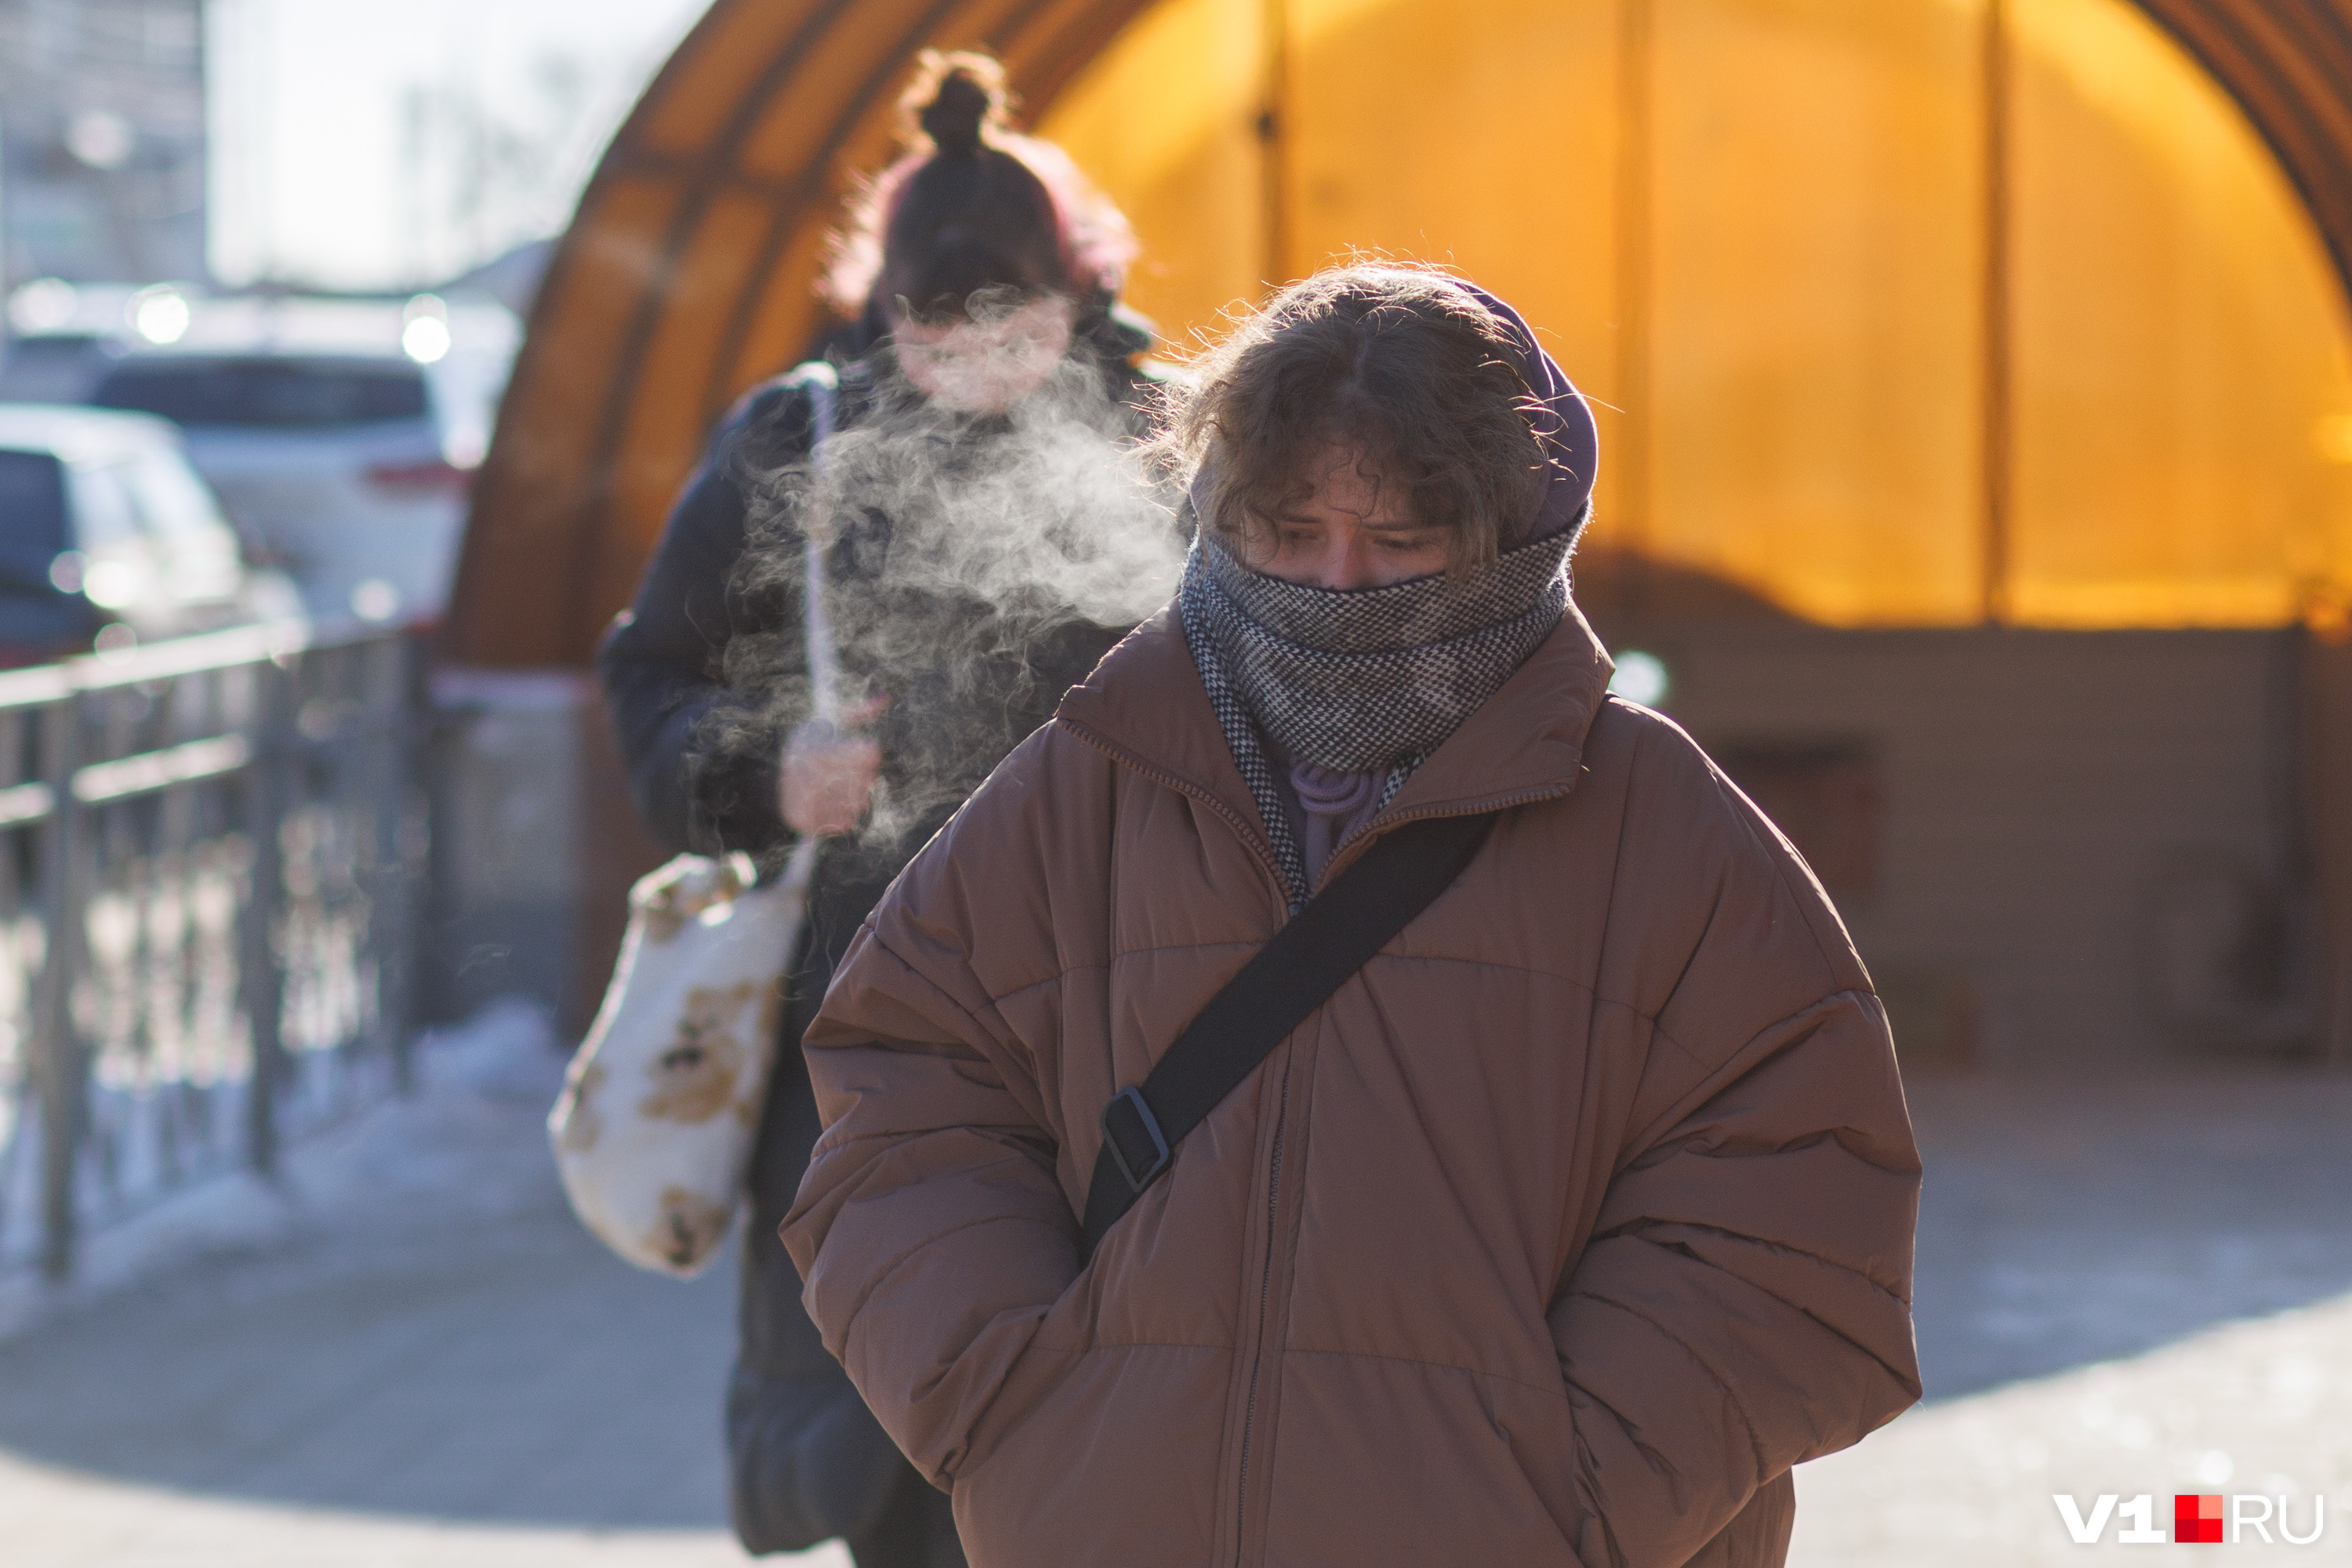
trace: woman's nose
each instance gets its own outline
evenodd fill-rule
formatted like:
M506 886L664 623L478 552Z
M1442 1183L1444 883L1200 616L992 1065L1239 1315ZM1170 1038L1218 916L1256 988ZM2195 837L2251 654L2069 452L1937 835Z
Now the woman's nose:
M1375 568L1367 541L1360 531L1343 527L1333 531L1327 547L1319 585L1335 590L1353 589L1376 585Z

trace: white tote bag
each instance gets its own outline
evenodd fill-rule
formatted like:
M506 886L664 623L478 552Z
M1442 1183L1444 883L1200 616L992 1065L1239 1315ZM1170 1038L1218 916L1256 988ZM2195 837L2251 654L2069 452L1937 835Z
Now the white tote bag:
M593 1025L571 1063L548 1130L571 1206L586 1227L624 1258L643 1268L691 1278L718 1256L744 1188L772 1065L789 966L797 946L819 842L812 836L796 844L780 879L757 887L749 858L681 856L636 883L630 895L631 915L614 973ZM839 665L825 608L822 530L806 528L804 615L814 724L832 727L839 719ZM835 382L830 366L813 363L795 374L813 403L813 463L820 464L834 425Z

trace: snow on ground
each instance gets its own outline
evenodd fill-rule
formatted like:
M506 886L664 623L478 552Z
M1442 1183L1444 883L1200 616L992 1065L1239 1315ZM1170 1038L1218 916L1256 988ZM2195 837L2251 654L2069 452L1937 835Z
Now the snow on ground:
M218 1180L90 1238L85 1277L63 1292L13 1276L0 1284L0 1559L14 1568L708 1568L744 1561L725 1529L719 1404L732 1339L732 1268L685 1284L627 1268L584 1235L565 1209L541 1127L562 1062L541 1018L507 1007L422 1047L420 1091L374 1108L289 1151L281 1181ZM1912 1089L1927 1173L1920 1226L1917 1326L1930 1400L1855 1449L1801 1468L1794 1568L1973 1568L2099 1555L2070 1541L2051 1495L2151 1494L2160 1527L2179 1490L2285 1496L2298 1532L2319 1495L2331 1510L2315 1562L2352 1548L2352 1078L2215 1070L2103 1085L1927 1079ZM2220 1546L2240 1557L2292 1547Z
M2099 1547L2075 1545L2053 1499L2066 1492L2088 1516L2099 1494L2150 1495L2156 1525L2169 1534L2174 1495L2253 1493L2287 1500L2294 1531L2308 1531L2315 1495L2327 1498L2327 1531L2310 1556L2337 1562L2352 1552L2352 1077L2242 1068L2074 1081L1927 1080L1910 1088L1925 1165L1915 1312L1928 1401L1853 1449L1801 1468L1792 1568L1962 1568L2068 1563L2122 1550L2112 1521ZM2295 1552L2252 1538L2212 1549L2226 1560Z
M563 1061L543 1016L509 1005L420 1046L418 1091L373 1107L287 1151L279 1182L221 1177L89 1238L84 1275L63 1291L23 1277L0 1281L0 1563L17 1568L709 1568L747 1561L726 1529L719 1407L732 1342L732 1266L688 1285L630 1269L585 1236L565 1207L543 1132ZM790 1560L810 1568L846 1568L835 1548Z
M2170 1533L2176 1494L2257 1494L2281 1504L2295 1535L2309 1535L2324 1497L2326 1531L2308 1553L2313 1561L2342 1562L2352 1548L2352 1297L2207 1331L2165 1348L1915 1409L1857 1447L1798 1468L1798 1521L1790 1568L2051 1568L2119 1552L2130 1563L2140 1556L2116 1539L2123 1526L2110 1519L2096 1546L2076 1545L2053 1499L2064 1493L2089 1520L2100 1494L2150 1497L2155 1527ZM2218 1561L2300 1560L2291 1546L2252 1536L2212 1549Z
M564 1058L544 1009L517 998L493 1002L462 1026L424 1034L415 1044L418 1089L409 1097L381 1100L286 1150L274 1182L240 1170L203 1180L82 1237L73 1279L63 1287L51 1285L30 1266L0 1271L0 1344L62 1314L148 1282L172 1279L198 1267L299 1251L317 1264L387 1226L399 1227L402 1199L453 1200L485 1220L532 1200L549 1175L543 1142L514 1135L551 1105L561 1081Z

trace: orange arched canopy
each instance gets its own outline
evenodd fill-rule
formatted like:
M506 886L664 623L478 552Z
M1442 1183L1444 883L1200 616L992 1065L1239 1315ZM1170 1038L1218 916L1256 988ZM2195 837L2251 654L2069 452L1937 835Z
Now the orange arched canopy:
M1003 58L1036 121L1150 0L719 0L648 89L601 164L550 270L479 485L450 628L450 651L466 662L514 667L582 664L612 612L626 602L666 510L715 417L742 387L792 362L820 321L809 288L824 237L854 176L888 156L896 89L919 48L981 44ZM2340 279L2352 276L2352 0L2138 0L2196 55L2244 110L2305 205ZM1235 190L1229 179L1216 200L1259 221L1253 243L1279 259L1284 196L1277 187ZM1283 0L1240 10L1266 19L1263 34L1233 39L1269 84L1279 79ZM1188 83L1175 71L1140 94L1131 112L1151 117L1154 93L1183 94ZM1284 129L1269 113L1263 132L1279 138Z

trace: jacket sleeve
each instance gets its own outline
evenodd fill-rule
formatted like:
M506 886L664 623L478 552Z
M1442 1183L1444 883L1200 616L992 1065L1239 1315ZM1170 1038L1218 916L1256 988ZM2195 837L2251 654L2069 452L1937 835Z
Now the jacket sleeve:
M1738 1519L1743 1530L1773 1514L1786 1531L1790 1467L1854 1443L1920 1396L1909 1304L1919 1168L1883 1010L1826 898L1785 839L1675 731L1659 723L1643 745L1679 752L1664 766L1636 770L1632 813L1667 812L1699 829L1670 835L1629 822L1626 842L1655 846L1675 863L1621 865L1612 914L1643 933L1623 991L1664 998L1654 1011L1636 1006L1625 1026L1645 1048L1623 1143L1590 1236L1549 1316L1579 1434L1574 1476L1586 1507L1580 1557L1594 1568L1664 1568L1718 1556L1704 1549ZM1649 889L1696 886L1702 895L1667 918L1643 920Z
M1015 1369L1053 1305L1079 1274L1076 1219L1056 1170L1060 1146L1024 1035L1052 1028L1054 974L1006 974L973 952L1053 954L1043 886L1058 875L1050 823L1059 814L1034 785L1053 726L1024 743L905 871L899 889L849 947L804 1045L825 1125L782 1237L805 1282L804 1300L825 1339L900 1448L936 1485L948 1486L969 1454L984 1448L1021 1399ZM1010 856L1042 868L1034 879L989 875Z
M714 437L703 460L670 513L631 607L617 617L599 647L598 666L633 800L647 833L670 852L772 851L789 840L776 812L773 743L714 747L709 741L722 726L759 725L760 714L744 696L727 688L720 672L729 642L748 631L774 634L779 653L796 658L799 607L796 595L765 595L752 606L730 587L747 540L744 463L796 461L807 452L809 405L798 390L772 384L747 395Z

